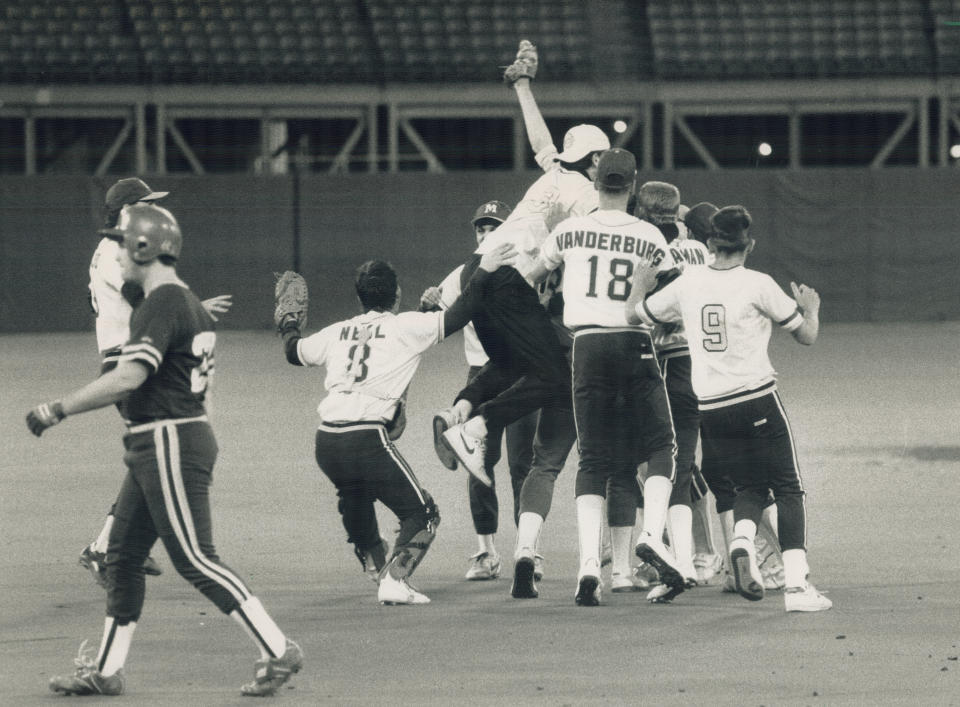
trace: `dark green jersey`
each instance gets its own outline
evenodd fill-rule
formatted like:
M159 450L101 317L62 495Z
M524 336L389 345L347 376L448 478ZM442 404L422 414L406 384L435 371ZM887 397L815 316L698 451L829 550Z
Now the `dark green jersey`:
M127 421L133 425L164 419L177 419L197 417L205 414L204 397L213 371L215 339L214 322L197 297L187 287L176 284L164 284L152 291L131 316L129 341L122 347L120 361L137 361L147 367L149 374L145 382L130 394L125 405Z

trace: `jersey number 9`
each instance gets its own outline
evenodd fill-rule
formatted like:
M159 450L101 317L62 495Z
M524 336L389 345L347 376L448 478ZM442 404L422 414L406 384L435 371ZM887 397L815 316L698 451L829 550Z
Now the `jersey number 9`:
M701 324L703 333L707 335L702 341L704 349L709 352L721 352L727 350L727 335L725 321L725 306L718 304L703 305L701 312Z

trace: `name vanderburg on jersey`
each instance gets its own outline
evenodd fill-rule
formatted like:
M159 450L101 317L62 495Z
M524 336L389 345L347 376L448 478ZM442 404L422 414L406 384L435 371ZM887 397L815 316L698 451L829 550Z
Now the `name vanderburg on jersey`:
M644 239L633 236L614 233L606 233L591 231L581 231L577 230L560 233L555 236L558 251L578 247L617 252L625 254L633 254L640 258L648 260L654 266L660 265L666 255L665 250L659 246Z

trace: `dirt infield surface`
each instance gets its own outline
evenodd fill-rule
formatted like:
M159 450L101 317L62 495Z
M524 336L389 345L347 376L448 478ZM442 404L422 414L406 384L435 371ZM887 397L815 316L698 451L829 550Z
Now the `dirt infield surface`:
M809 615L785 614L779 592L755 604L707 585L681 595L672 606L648 605L641 595L605 595L601 608L577 608L573 601L577 565L573 494L575 453L561 476L542 542L547 564L540 600L511 600L509 560L499 581L463 582L467 558L475 549L463 471L449 472L434 457L429 430L432 411L447 404L466 375L459 335L427 355L409 394L409 425L398 446L439 505L443 519L437 541L413 580L434 601L424 607L381 607L344 538L331 485L314 466L312 445L323 374L286 365L276 338L266 332L220 334L212 418L221 449L212 490L217 551L249 584L281 625L305 649L306 666L275 699L279 705L590 705L960 705L960 513L960 323L941 324L827 325L811 350L775 333L772 354L797 442L808 496L811 579L834 600L833 611ZM69 419L37 441L22 420L29 407L89 381L99 368L92 334L0 336L3 413L0 422L0 563L0 705L50 704L63 699L47 691L48 676L69 671L80 640L100 641L104 594L77 564L78 552L95 536L120 484L122 423L112 408ZM148 581L146 606L127 665L127 694L111 704L202 706L247 704L238 687L251 677L256 651L240 629L174 573L160 546L155 553L166 573ZM510 499L501 493L500 551L509 557L514 541ZM388 537L397 529L392 517L381 514Z

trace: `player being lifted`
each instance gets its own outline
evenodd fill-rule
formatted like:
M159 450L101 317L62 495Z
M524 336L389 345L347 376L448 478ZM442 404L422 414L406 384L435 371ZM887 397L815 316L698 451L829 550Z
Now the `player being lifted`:
M183 240L178 223L169 211L147 203L124 207L116 228L106 232L122 242L117 257L124 281L140 285L145 297L131 317L129 340L123 345L115 367L84 387L30 411L26 423L37 436L66 417L108 406L122 399L129 428L124 438L126 473L115 505L115 519L109 538L107 569L107 610L102 639L95 659L86 655L82 644L75 674L51 678L50 690L70 694L121 695L125 685L123 670L145 599L144 561L159 537L178 572L250 635L262 655L255 665L255 679L241 688L243 695L270 696L302 667L303 655L298 645L286 637L239 576L219 558L214 547L209 493L218 447L206 415L205 400L213 369L216 338L213 319L175 271Z
M764 585L757 563L754 537L770 490L776 499L786 586L785 611L822 611L833 605L807 581L805 497L791 429L775 384L775 374L767 352L772 322L792 334L799 343L812 346L818 336L820 297L814 289L791 283L794 300L787 296L769 275L745 268L744 263L755 242L748 234L752 219L743 206L727 206L712 216L708 245L716 260L710 265L687 268L681 276L644 300L644 294L654 289L654 279L641 270L633 280L634 291L626 305L628 321L650 325L681 320L688 334L692 366L691 379L699 402L704 465L728 475L737 487L734 509L735 527L729 551L737 589L743 597L755 601L764 598Z
M324 366L326 395L318 406L320 420L315 439L315 456L319 467L337 488L338 506L347 535L364 570L378 583L378 600L386 605L428 603L430 599L407 583L435 538L441 516L431 495L424 489L393 442L404 431L406 391L426 350L465 326L470 320L469 309L489 274L515 257L515 250L507 243L484 255L457 303L445 312L399 312L401 290L396 273L388 263L377 259L365 262L356 270L355 289L363 314L329 325L302 339L306 315L305 282L301 313L284 304L280 292L275 317L287 361L296 366ZM401 521L399 534L389 560L385 541L381 538L374 505L378 499Z

